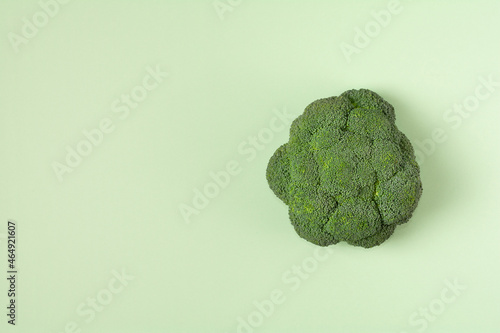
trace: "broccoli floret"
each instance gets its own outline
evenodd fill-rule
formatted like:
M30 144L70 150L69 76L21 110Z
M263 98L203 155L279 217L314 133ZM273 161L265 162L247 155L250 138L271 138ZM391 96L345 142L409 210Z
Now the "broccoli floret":
M407 137L396 128L394 108L379 95L367 89L346 91L337 97L320 99L307 106L303 114L294 120L291 126L289 142L279 147L271 158L266 171L267 180L271 189L289 208L289 215L291 222L299 236L317 245L326 246L344 241L352 245L369 248L380 244L389 238L397 225L407 222L417 206L422 190L419 167L416 162L413 148Z

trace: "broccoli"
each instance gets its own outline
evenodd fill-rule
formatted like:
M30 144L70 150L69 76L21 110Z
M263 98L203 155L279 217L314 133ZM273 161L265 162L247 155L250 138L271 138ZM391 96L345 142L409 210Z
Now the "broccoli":
M420 173L410 141L396 126L394 108L375 92L365 89L346 91L339 96L319 99L307 106L303 114L291 123L289 141L278 148L270 159L266 172L268 184L277 197L289 206L289 218L299 236L317 245L326 246L344 241L352 245L368 248L379 245L390 237L396 226L409 220L417 205L422 193Z

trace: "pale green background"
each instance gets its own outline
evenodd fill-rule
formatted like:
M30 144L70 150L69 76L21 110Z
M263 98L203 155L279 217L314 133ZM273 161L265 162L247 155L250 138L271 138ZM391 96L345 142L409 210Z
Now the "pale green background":
M425 332L500 332L499 167L499 87L455 130L443 118L446 110L473 94L481 76L500 80L499 1L401 1L402 11L348 63L339 48L343 42L352 44L356 27L362 28L373 19L369 12L387 9L388 1L242 1L220 19L211 1L71 1L16 53L7 39L10 32L20 34L23 22L41 9L37 1L0 1L0 155L0 233L5 234L8 218L19 224L20 289L18 327L6 325L5 310L1 311L1 332L64 332L67 323L74 321L83 332L237 332L237 317L248 317L255 309L253 302L267 299L275 288L283 291L286 299L254 332L418 332L409 322L410 315L439 297L447 279L459 281L468 288L429 325ZM288 139L287 129L280 132L249 162L237 147L269 125L275 108L297 115L313 100L361 87L375 90L396 107L398 127L414 142L428 139L435 128L443 128L449 137L421 164L424 193L414 217L381 246L368 250L340 244L332 247L333 253L293 292L281 276L313 254L317 247L299 238L289 223L286 208L267 187L264 170L273 151ZM93 128L104 118L112 117L116 129L61 183L50 166L53 161L64 162L66 145L74 147L83 137L81 130ZM187 225L178 210L181 203L191 204L194 190L210 182L209 172L223 169L231 159L240 162L241 172ZM111 112L111 102L141 83L148 66L159 66L170 75L123 121ZM75 308L107 287L114 269L136 277L88 324ZM7 301L5 279L0 290L2 309ZM5 259L5 243L2 238L1 250Z

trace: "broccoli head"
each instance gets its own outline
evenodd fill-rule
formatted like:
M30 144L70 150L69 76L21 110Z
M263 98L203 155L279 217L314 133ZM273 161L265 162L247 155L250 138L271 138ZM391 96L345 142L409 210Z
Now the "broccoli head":
M343 241L353 245L369 248L380 244L390 237L396 226L409 220L418 203L422 190L419 167L416 162L413 148L407 137L396 128L394 108L376 93L366 89L346 91L339 96L316 100L305 108L305 112L291 123L289 142L279 147L269 161L266 173L268 184L278 198L289 206L289 218L299 236L317 245L326 246Z

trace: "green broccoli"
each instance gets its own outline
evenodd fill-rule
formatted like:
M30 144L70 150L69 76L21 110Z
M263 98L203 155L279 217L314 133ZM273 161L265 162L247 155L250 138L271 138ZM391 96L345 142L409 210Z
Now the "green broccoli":
M352 245L368 248L379 245L390 237L396 226L409 220L419 201L422 191L419 167L416 162L413 148L407 137L396 128L394 108L376 93L366 89L346 91L339 96L316 100L305 108L305 112L291 123L289 142L279 147L271 158L267 167L266 176L270 187L279 199L289 206L289 215L291 222L299 236L317 245L326 246L344 241Z

